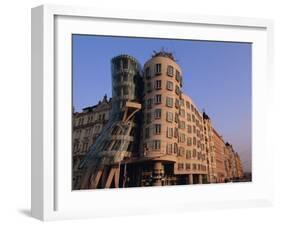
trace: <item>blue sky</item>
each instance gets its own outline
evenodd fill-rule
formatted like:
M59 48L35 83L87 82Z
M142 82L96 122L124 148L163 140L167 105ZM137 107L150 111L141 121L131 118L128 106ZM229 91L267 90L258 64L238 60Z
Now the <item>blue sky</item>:
M201 111L204 109L211 119L216 130L223 136L224 140L232 144L241 157L244 166L247 171L251 170L251 69L251 55L252 49L250 43L219 42L184 40L137 38L116 37L85 35L73 35L73 104L76 111L80 111L85 107L96 104L105 94L111 97L111 80L110 61L112 57L121 54L128 54L134 56L143 65L151 56L154 50L158 51L163 48L165 50L173 53L183 73L183 92L190 96Z

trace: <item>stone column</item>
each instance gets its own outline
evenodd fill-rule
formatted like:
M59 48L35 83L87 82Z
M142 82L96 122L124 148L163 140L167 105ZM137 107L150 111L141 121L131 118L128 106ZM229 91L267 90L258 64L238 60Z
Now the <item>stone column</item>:
M156 162L154 163L153 174L153 186L161 186L162 184L161 180L162 178L162 163L160 162Z
M188 176L190 177L188 178L189 184L193 184L193 174L189 174Z
M202 174L199 174L199 184L202 184L203 183L203 179Z

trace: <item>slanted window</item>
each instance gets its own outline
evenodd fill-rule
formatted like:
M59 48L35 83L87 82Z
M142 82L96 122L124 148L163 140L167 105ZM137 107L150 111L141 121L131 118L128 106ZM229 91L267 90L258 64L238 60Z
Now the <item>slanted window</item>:
M187 125L187 131L188 133L192 133L192 129L191 125Z
M180 77L181 77L179 72L180 71L176 70L176 79L179 83L181 79Z
M176 99L175 102L175 107L178 108L179 108L179 99Z
M166 115L167 118L166 118L168 122L173 122L173 113L171 112L167 112Z
M193 138L189 137L187 139L187 146L191 146L192 144L192 139Z
M169 107L173 107L173 98L169 97L166 97L166 105Z
M167 81L166 86L167 90L173 91L173 82L169 81Z
M188 101L186 101L186 106L189 110L190 108L190 102Z
M173 128L169 128L168 126L167 131L167 136L168 138L172 138L173 136Z
M174 73L174 69L170 64L167 68L167 72L168 76L171 76L172 77Z
M176 84L175 92L178 96L180 93L179 85L178 87Z
M181 129L185 129L185 122L184 121L180 121L179 124L179 128Z

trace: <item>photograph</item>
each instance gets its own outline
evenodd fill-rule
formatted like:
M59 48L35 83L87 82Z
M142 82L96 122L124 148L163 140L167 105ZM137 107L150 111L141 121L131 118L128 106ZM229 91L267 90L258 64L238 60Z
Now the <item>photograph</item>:
M72 161L72 190L140 187L182 185L201 185L252 182L252 42L240 42L137 37L110 36L77 34L72 34L72 158L64 161Z

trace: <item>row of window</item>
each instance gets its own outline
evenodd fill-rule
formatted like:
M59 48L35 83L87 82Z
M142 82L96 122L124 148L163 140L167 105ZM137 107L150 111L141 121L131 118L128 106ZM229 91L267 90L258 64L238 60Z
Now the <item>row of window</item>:
M179 118L178 113L175 113L175 122L178 123L179 123L179 128L182 129L186 129L187 127L187 131L190 135L192 133L192 129L193 127L193 133L197 135L198 138L203 139L203 135L198 128L197 130L195 125L192 127L192 126L185 123L185 121L180 121ZM161 119L162 113L161 109L155 109L154 112L154 119ZM171 112L166 112L166 120L169 122L173 122L173 120L174 114ZM149 112L147 113L146 114L146 122L147 124L151 123L152 120L150 119L152 118L151 115L153 113Z
M207 169L208 168L204 165L200 164L196 164L184 163L186 164L182 163L178 163L178 170L184 170L184 166L185 166L185 170L191 170L191 165L193 170L197 170L206 171Z
M179 128L175 128L167 127L166 134L167 138L178 138L178 141L181 143L186 143L188 147L189 146L193 145L202 150L204 150L204 146L205 147L203 143L195 137L191 138L192 137L187 137L184 133L180 133L178 129ZM154 124L154 125L150 127L146 127L144 130L144 135L145 139L149 139L151 136L153 134L154 135L160 135L161 133L161 124ZM151 134L151 131L153 133Z
M162 102L162 95L160 94L158 94L153 97L155 98L148 98L146 102L146 107L147 109L151 109L153 103L157 105L157 104L161 104ZM166 97L166 106L169 107L173 108L174 106L174 99L171 97ZM179 108L179 99L175 99L175 107L178 108Z
M83 131L83 136L89 136L93 134L97 134L101 132L101 130L102 126L99 124L97 125L96 125L93 127L88 128L84 130L78 129L80 130L75 130L74 135L75 138L80 138L81 136Z
M178 143L168 143L166 147L166 153L170 155L173 154L177 154L179 156L185 157L187 159L195 159L204 161L206 158L205 154L203 154L195 149L192 150L194 151L188 150L185 151L184 147L178 147Z
M154 84L154 89L158 90L162 89L162 81L160 80L156 80ZM173 91L174 90L174 86L173 82L169 81L166 81L166 89L170 91ZM147 82L146 85L146 92L148 92L148 93L152 91L152 84L151 82ZM179 87L177 84L175 87L175 93L178 95L180 95L181 92Z
M157 76L162 74L162 64L158 63L159 64L155 64L153 69L149 68L151 67L146 67L145 70L145 77L148 81L152 76L153 72L154 72L154 75ZM170 65L168 65L167 70L167 72L166 72L168 76L173 77L175 76L176 81L178 81L181 85L182 83L182 76L181 76L179 71L172 66Z
M98 114L95 118L95 121L104 121L106 116L105 113L100 113L102 114ZM84 124L84 119L86 119L85 117L79 117L76 121L76 125L74 126L79 126ZM86 124L93 122L94 122L94 115L91 115L87 117L87 120Z

